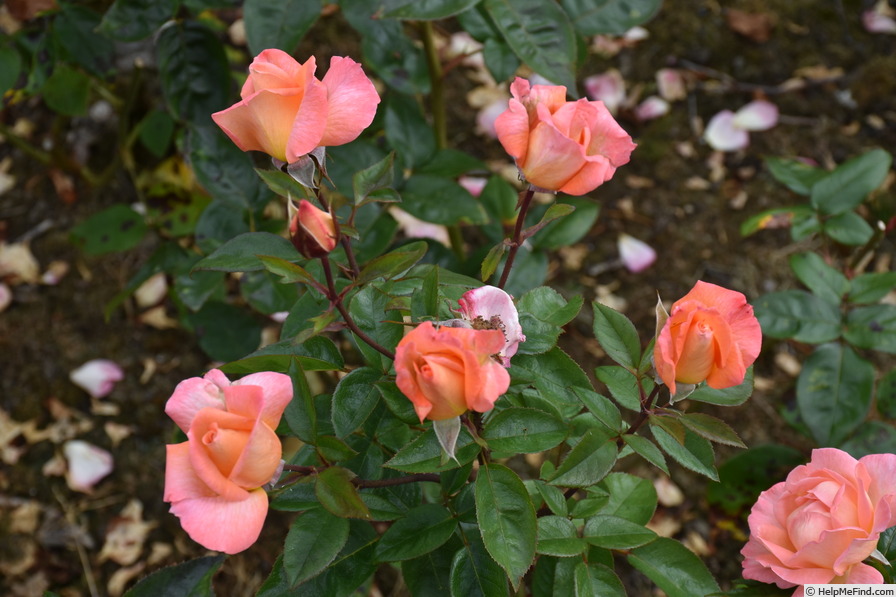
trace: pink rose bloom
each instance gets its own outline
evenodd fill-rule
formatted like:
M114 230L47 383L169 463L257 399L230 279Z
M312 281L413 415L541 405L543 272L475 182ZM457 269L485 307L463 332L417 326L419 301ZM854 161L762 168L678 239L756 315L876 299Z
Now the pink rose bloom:
M492 409L495 401L508 389L510 378L507 370L491 357L504 347L504 335L496 330L480 330L442 326L437 328L430 322L424 322L408 333L397 345L395 364L397 386L412 402L421 422L427 418L434 421L454 418L469 410L484 412Z
M602 102L583 99L573 102L566 102L566 87L560 86L530 85L526 79L517 78L511 87L512 96L508 109L497 118L495 126L498 137L504 148L516 161L517 166L530 184L545 190L562 192L572 195L584 195L612 178L617 168L627 163L635 146L630 137L619 125Z
M266 49L255 58L249 68L249 75L241 91L241 101L229 108L211 115L213 119L242 151L261 150L282 161L292 163L320 146L338 146L354 140L372 122L380 99L372 83L365 75L360 65L349 58L333 57L326 75L320 81L315 77L316 61L312 55L305 64L300 64L288 54L278 49Z
M699 280L691 291L673 304L670 315L657 337L654 352L654 361L657 372L672 394L676 394L676 383L697 384L705 380L711 388L721 389L738 385L743 382L747 368L757 359L761 345L761 328L743 294Z
M220 370L212 370L202 378L191 378L179 383L166 405L166 412L187 435L189 441L167 446L164 500L171 503L171 512L180 518L181 525L193 540L207 548L233 554L245 550L257 540L267 514L268 498L262 486L272 481L280 465L282 447L275 430L284 410L292 397L292 383L287 375L269 372L251 374L232 384Z
M825 448L813 450L811 462L793 470L784 481L761 493L749 516L750 538L742 550L744 578L775 584L782 589L799 585L793 597L802 597L804 584L883 584L883 577L875 568L862 563L876 548L880 533L896 523L896 454L869 455L857 460L841 450Z
M510 367L510 358L518 351L518 344L525 341L517 310L510 295L503 290L493 286L484 286L467 291L459 300L460 312L463 318L472 324L473 329L498 329L504 334L504 347L497 353L505 367Z

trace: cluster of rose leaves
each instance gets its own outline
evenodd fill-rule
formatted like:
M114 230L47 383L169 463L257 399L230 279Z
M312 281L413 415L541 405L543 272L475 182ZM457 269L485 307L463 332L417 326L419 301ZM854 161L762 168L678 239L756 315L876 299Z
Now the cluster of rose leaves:
M164 497L190 537L207 548L233 554L249 548L258 538L268 509L266 486L277 482L283 470L281 442L274 431L292 395L291 379L282 373L253 373L232 384L219 369L180 383L167 403L166 412L187 435L186 442L168 446ZM801 596L803 583L882 583L881 573L862 562L874 552L880 533L896 523L896 455L872 455L857 461L838 449L815 450L811 462L792 471L787 480L762 493L749 518L751 537L744 549L744 577L796 589ZM237 104L213 115L214 120L243 151L261 151L288 165L321 148L349 143L372 123L380 97L359 64L348 58L334 57L324 79L316 79L314 57L301 64L283 51L269 49L255 58ZM398 344L393 355L397 386L412 403L420 421L451 422L468 411L488 412L508 389L510 360L525 339L512 298L499 287L485 286L468 291L459 301L459 320L417 323ZM567 101L564 86L537 85L518 77L511 87L512 100L494 124L499 139L532 189L583 195L610 179L617 168L628 162L635 145L601 101ZM701 281L667 313L659 309L654 358L656 373L674 396L684 396L701 382L718 389L739 385L760 351L762 330L743 294ZM325 258L342 239L332 207L320 208L304 198L297 204L289 200L289 235L298 251L307 258ZM441 443L450 454L451 443Z

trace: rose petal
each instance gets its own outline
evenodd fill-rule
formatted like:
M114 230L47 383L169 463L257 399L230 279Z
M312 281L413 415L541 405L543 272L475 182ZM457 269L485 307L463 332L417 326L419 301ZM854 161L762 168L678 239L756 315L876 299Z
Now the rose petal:
M704 132L704 139L713 149L724 152L741 150L748 146L749 142L749 136L746 130L734 126L734 113L729 110L723 110L712 117L707 126Z
M192 539L206 548L231 554L236 554L250 547L258 538L262 529L268 508L268 496L261 488L248 493L246 499L239 501L229 501L213 497L202 497L182 500L172 503L171 512L179 518L182 526Z
M735 113L732 123L734 127L740 128L749 131L761 131L769 129L775 126L778 121L779 112L777 106L768 101L760 100L756 100L745 105Z
M656 252L650 245L627 234L623 233L618 236L617 247L623 264L631 273L638 273L650 267L656 260Z
M635 110L636 117L641 121L646 121L660 117L667 114L670 110L670 104L664 99L657 96L650 96L640 103Z
M380 98L369 78L365 75L360 64L348 58L335 56L331 60L329 69L321 82L326 86L328 109L325 132L319 144L325 146L341 145L350 142L359 136L361 132L369 126L375 117Z
M71 381L86 391L95 398L101 398L109 394L117 382L124 378L124 372L118 364L108 359L94 359L71 371L69 375Z
M63 452L68 463L68 471L66 475L66 481L72 490L91 494L93 486L110 473L114 469L113 457L109 452L87 442L79 440L70 440L63 445Z
M611 69L604 73L588 77L584 79L583 84L586 94L591 100L595 100L602 101L609 111L614 115L626 99L625 82L620 72L616 69Z

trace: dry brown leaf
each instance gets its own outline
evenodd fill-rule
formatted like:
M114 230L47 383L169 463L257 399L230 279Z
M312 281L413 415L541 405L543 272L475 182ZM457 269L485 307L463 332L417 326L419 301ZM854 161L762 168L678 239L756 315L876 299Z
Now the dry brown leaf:
M74 179L69 175L58 169L52 168L48 172L56 192L59 197L65 204L70 205L76 202L78 198L74 183Z
M8 278L11 283L36 283L40 280L39 263L32 253L28 244L23 242L8 244L0 241L0 278Z
M730 29L747 38L758 43L763 43L769 40L771 36L771 32L775 24L775 20L774 16L768 13L749 13L735 9L728 9L725 14L726 22Z
M144 562L140 562L131 566L119 569L111 575L107 584L107 592L112 597L117 597L123 594L128 584L145 570L147 564Z
M51 10L57 8L57 4L55 0L6 0L5 4L11 15L18 21L26 21L35 18L39 13Z
M657 493L657 499L659 504L666 507L675 507L681 505L684 501L684 494L680 488L668 477L664 475L654 479L653 484Z
M124 566L128 566L136 562L142 552L148 533L157 526L157 522L146 522L142 519L143 509L142 503L136 499L132 499L122 510L118 517L112 519L107 530L105 542L99 554L99 562L110 560Z

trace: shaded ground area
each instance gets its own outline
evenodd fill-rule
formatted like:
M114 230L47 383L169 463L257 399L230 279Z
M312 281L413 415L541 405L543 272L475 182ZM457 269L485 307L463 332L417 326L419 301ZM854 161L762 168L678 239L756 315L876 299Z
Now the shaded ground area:
M549 283L565 293L585 293L586 302L599 298L625 310L646 338L651 333L656 292L669 301L680 297L698 278L740 290L752 299L768 291L795 285L786 263L788 253L813 247L791 245L787 231L773 229L743 240L737 231L743 219L762 210L800 201L770 178L761 156L803 156L827 167L875 147L896 148L896 62L893 36L867 34L859 18L870 2L795 0L786 3L757 0L731 1L724 9L712 0L667 0L665 10L647 26L651 36L611 58L590 57L582 76L618 67L631 93L654 94L654 73L661 67L682 68L692 77L688 99L673 104L670 114L649 122L637 122L628 109L619 119L639 144L631 162L593 196L602 202L602 216L584 243L563 251L553 260ZM159 330L139 323L131 305L116 310L106 322L102 307L122 288L153 248L151 241L128 253L88 259L76 253L68 239L69 228L100 209L136 198L125 174L97 191L77 182L77 202L62 203L42 167L4 143L0 157L10 156L17 186L0 197L0 235L10 242L39 229L30 246L43 267L56 259L69 263L69 272L57 286L19 284L13 288L14 302L0 317L0 408L19 424L32 421L37 429L54 429L55 436L29 444L23 435L0 438L21 455L5 458L0 478L0 594L38 595L47 587L65 595L106 594L117 573L121 581L203 552L184 535L162 501L164 443L172 440L174 427L162 412L165 401L178 381L202 373L209 364L190 334L180 329ZM706 505L702 480L677 469L672 479L685 493L684 503L662 512L682 524L675 537L694 536L689 545L700 552L723 584L739 575L743 520L730 521ZM775 442L806 449L811 445L792 431L777 413L792 399L792 379L774 363L777 351L799 354L799 349L767 342L756 368L759 381L756 395L744 406L713 413L732 423L749 446ZM700 125L721 109L736 109L758 96L776 102L783 116L776 129L754 134L746 151L717 156L699 139ZM72 434L113 451L116 469L89 495L70 491L62 477L46 475L42 469ZM228 560L218 581L225 595L248 594L261 583L281 545L289 518L273 512L257 548ZM133 569L98 557L112 522L133 497L143 504L143 519L153 525ZM119 361L127 374L100 408L68 380L68 372L93 357ZM451 142L485 159L502 155L496 142L485 142L473 133L475 116L460 93L451 103ZM656 265L640 275L599 265L615 257L617 235L623 231L651 244L660 253ZM585 313L569 327L564 345L588 371L602 362ZM730 8L768 17L768 40L756 42L729 27ZM33 139L39 144L47 118L38 104L30 104L2 113L7 125L23 115L38 124ZM340 53L347 41L311 40L298 53ZM451 72L449 89L468 90L472 85L461 68ZM125 426L128 433L116 446L105 425L110 422ZM892 237L881 247L879 267L887 267L894 250ZM650 589L629 578L632 595L648 595ZM323 30L338 35L340 24L336 15ZM390 578L376 583L383 595L391 592ZM791 79L802 80L802 87L784 85ZM719 452L718 463L732 453Z

